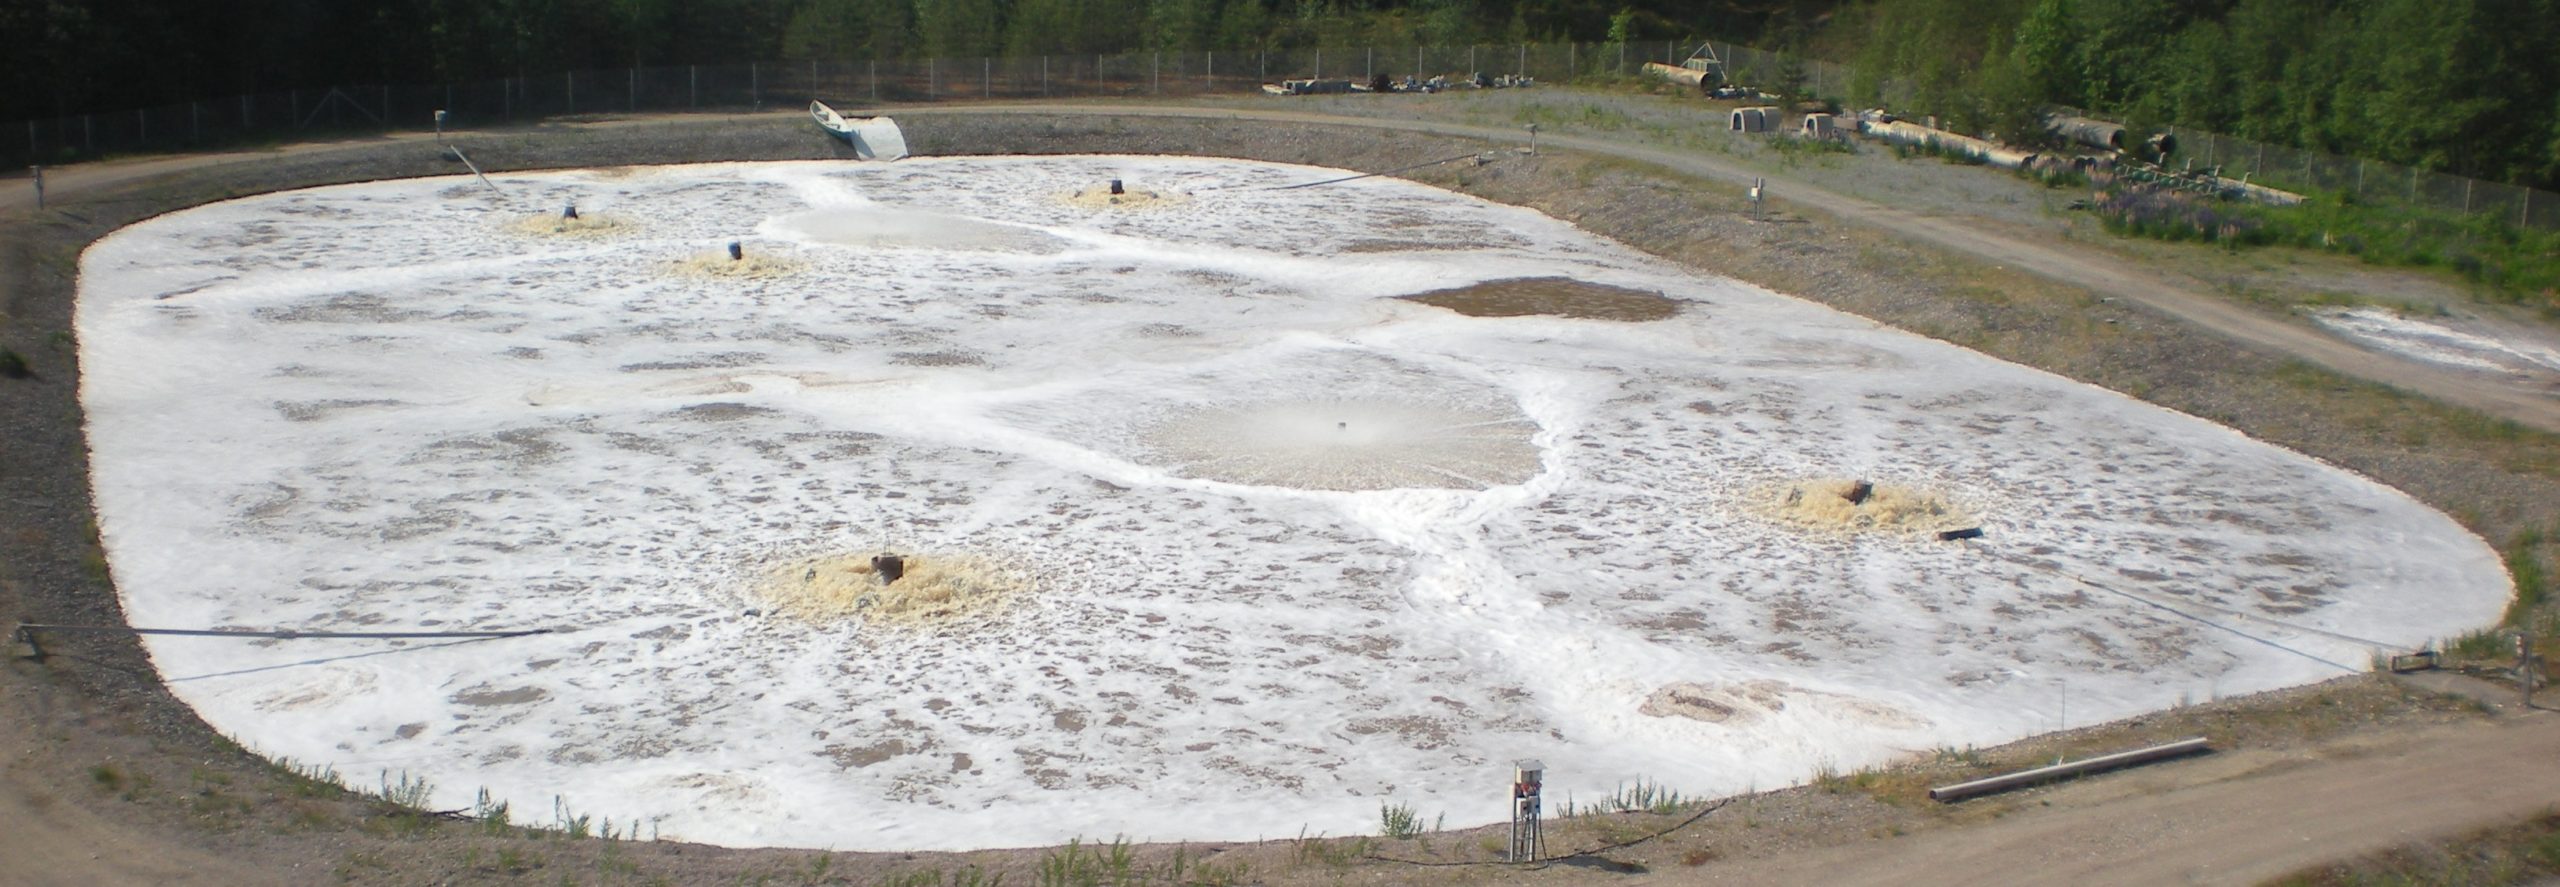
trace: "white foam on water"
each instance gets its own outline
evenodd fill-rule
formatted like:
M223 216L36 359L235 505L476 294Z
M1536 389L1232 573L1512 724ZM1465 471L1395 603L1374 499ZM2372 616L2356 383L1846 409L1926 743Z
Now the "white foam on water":
M714 844L923 849L1369 831L1384 800L1466 825L1503 820L1509 760L1544 759L1553 793L1590 799L1639 777L1702 795L1776 786L1941 746L1984 745L2073 724L2364 670L2375 646L2413 645L2493 620L2509 591L2496 553L2450 520L2383 486L2192 418L1644 256L1537 214L1386 178L1280 191L1339 171L1197 158L1065 157L716 165L494 176L511 201L460 178L368 183L247 198L166 215L106 237L85 256L78 321L100 526L133 624L323 630L561 628L558 634L469 644L149 638L154 664L211 725L264 752L351 775L406 772L435 784L434 807L464 807L483 786L521 811L568 808ZM776 564L880 549L971 552L1022 572L1030 586L983 618L900 632L751 612ZM1806 478L1868 478L1929 491L1984 525L1982 540L1806 532L1752 511L1751 492ZM1463 316L1394 298L1495 279L1554 275L1668 294L1688 305L1655 323ZM1503 426L1487 478L1382 470L1490 421ZM527 208L575 203L631 222L614 239L526 238L507 229ZM1190 198L1125 213L1054 200L1067 187L1110 180ZM1268 475L1199 470L1219 434L1302 463ZM1286 445L1331 406L1392 445ZM737 239L775 273L706 278L677 270ZM988 249L986 232L1026 232L1045 249ZM1300 483L1296 471L1390 478L1379 483Z

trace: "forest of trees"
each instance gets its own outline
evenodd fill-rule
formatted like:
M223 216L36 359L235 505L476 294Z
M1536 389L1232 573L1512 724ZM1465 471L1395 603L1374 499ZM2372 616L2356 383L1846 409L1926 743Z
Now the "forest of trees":
M1852 99L1873 99L1885 78L1899 78L1916 106L1955 118L1965 127L2013 134L2030 127L2030 110L2048 102L2082 108L2139 124L2174 124L2264 141L2539 187L2560 186L2560 0L1876 0L1846 7L1826 28L1784 37L1819 56L1857 65L1863 80Z
M810 58L853 59L1352 46L1459 45L1484 42L1601 40L1616 20L1630 35L1661 39L1707 33L1747 38L1771 18L1834 4L1776 0L769 0L0 0L0 121L117 110L250 93L355 84L460 82L572 70Z
M813 58L881 58L1667 39L1705 36L1798 51L1859 68L1851 102L1873 101L1893 81L1909 110L1946 115L1969 129L2024 131L2041 104L2078 106L2143 124L2172 124L2545 188L2560 184L2560 0L0 0L0 120L29 119L333 85L460 82L572 70Z

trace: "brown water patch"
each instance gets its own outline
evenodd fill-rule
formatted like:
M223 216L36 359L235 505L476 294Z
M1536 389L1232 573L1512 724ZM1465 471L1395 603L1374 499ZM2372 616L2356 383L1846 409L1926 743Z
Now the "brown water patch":
M1659 293L1556 277L1507 279L1401 297L1475 317L1558 316L1571 318L1639 322L1662 320L1678 315L1681 304Z
M1870 533L1923 534L1978 526L1978 519L1938 492L1910 486L1833 478L1817 478L1777 482L1746 493L1746 507L1762 516L1800 528L1849 534Z
M540 237L596 238L616 236L636 231L636 226L616 215L592 213L583 213L574 219L548 213L526 217L518 217L506 225L507 229L517 235Z
M800 264L787 259L750 253L742 259L731 259L724 253L693 257L673 264L671 270L679 276L740 279L766 279L786 276L800 270Z
M904 573L896 583L883 583L871 565L871 553L827 555L791 560L766 574L761 591L780 613L810 622L830 622L858 618L867 625L922 630L989 618L1030 587L1025 575L980 555L949 553L904 553Z
M1128 189L1120 194L1112 194L1106 186L1072 192L1058 197L1063 203L1085 208L1114 208L1131 209L1164 206L1188 201L1190 195L1132 189Z

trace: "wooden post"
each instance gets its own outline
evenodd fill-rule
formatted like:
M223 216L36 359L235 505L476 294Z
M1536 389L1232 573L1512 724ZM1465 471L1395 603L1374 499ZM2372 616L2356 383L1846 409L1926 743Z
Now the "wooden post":
M2516 647L2518 659L2517 673L2522 706L2529 711L2532 707L2532 697L2536 675L2533 666L2533 654L2530 638L2526 632L2519 630L2516 636Z

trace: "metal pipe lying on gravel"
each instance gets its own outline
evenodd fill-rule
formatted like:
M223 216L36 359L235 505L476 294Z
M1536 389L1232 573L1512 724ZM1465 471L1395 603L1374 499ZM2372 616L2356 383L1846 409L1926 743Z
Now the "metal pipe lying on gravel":
M1934 788L1927 793L1932 800L1951 802L1979 795L1994 793L2046 781L2122 767L2137 765L2209 750L2206 737L2195 737L2166 744Z

